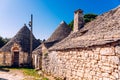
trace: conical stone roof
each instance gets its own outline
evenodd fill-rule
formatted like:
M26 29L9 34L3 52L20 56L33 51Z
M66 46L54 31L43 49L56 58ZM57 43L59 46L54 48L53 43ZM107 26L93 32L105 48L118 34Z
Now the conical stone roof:
M16 43L19 44L22 50L22 51L26 52L30 52L30 31L26 25L24 25L12 39L5 45L0 49L0 51L6 52L10 52L11 50L11 48L15 42ZM39 46L37 45L40 45L40 42L33 36L35 35L31 36L33 37L33 49L34 49Z
M44 43L47 48L50 48L52 46L65 38L71 33L72 29L67 25L65 21L62 21L59 25L58 27L52 34ZM40 53L41 51L42 46L40 44L40 46L36 48L33 52L34 53Z
M59 41L63 39L69 35L71 31L71 28L67 25L65 21L62 21L59 25L58 27L48 39L46 42L48 42Z

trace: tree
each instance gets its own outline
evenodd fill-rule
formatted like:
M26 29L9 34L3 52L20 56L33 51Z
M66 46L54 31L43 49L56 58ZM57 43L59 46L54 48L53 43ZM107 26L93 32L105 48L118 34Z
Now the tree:
M85 24L95 19L98 15L94 14L85 14L84 16L84 20ZM73 20L68 24L71 29L73 30L74 20Z
M68 25L73 31L74 20L72 20Z
M0 36L0 48L6 44L10 39L11 38L4 38Z
M2 37L0 35L0 49L5 43Z
M3 39L5 44L10 41L10 38L5 38Z
M42 42L45 42L46 40L44 38Z
M95 19L98 15L94 14L85 14L84 17L85 24Z

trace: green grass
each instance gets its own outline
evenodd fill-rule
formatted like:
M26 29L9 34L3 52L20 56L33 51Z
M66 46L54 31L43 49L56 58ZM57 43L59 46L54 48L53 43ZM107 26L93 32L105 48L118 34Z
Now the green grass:
M47 78L42 78L42 80L50 80Z
M25 68L27 69L23 68L21 69L26 76L30 76L39 77L39 74L33 69L29 69Z
M35 78L35 80L38 80L36 79L42 77L38 75L40 74L36 73L38 72L31 68L8 68L11 70L18 70L22 71L25 76L31 76Z
M25 75L28 76L34 76L35 80L40 80L40 78L43 80L48 80L50 79L43 77L38 75L40 74L36 73L38 72L33 69L27 69L23 68L22 70Z
M0 66L1 69L8 70L17 70L22 71L25 76L32 76L34 78L31 80L49 80L49 79L41 76L37 73L38 72L31 68L14 68L10 67ZM23 79L26 80L28 79Z

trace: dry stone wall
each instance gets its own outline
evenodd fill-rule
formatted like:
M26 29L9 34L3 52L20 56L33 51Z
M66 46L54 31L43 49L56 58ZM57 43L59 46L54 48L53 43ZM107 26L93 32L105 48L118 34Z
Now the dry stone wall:
M0 66L11 66L12 64L12 53L10 52L0 52ZM20 52L19 57L19 63L22 67L21 63L22 64L28 63L28 53L22 52Z
M48 74L53 75L51 76L62 78L68 80L120 80L120 45L113 44L109 44L111 45L97 46L91 47L83 49L73 49L61 51L53 51L48 54L48 55L43 57L43 61L42 66L43 71L47 73Z
M10 66L11 65L12 57L11 59L12 55L6 52L0 52L0 64L1 66L5 65Z

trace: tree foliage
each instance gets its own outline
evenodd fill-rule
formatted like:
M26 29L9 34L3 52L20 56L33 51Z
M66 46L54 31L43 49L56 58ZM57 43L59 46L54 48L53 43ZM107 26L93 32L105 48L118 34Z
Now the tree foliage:
M98 15L94 14L85 14L84 17L85 24L95 19Z
M85 14L84 17L84 24L85 24L95 19L98 15L94 14ZM68 24L71 29L73 29L74 21L73 19L69 24Z
M74 20L72 20L68 25L73 31Z
M2 37L0 37L0 48L4 45L4 41Z
M6 44L10 39L11 38L4 38L0 36L0 48Z

